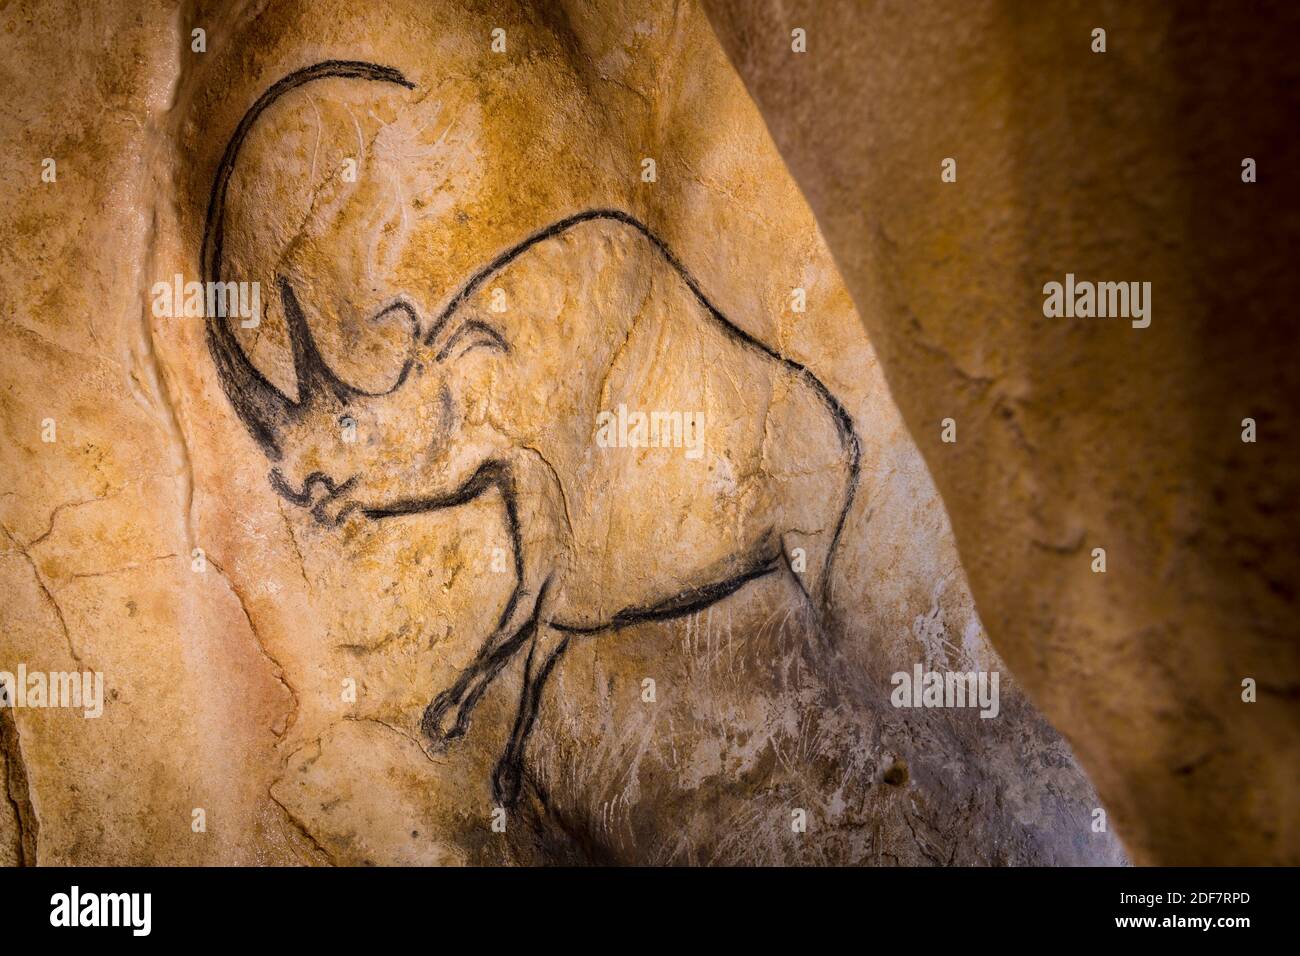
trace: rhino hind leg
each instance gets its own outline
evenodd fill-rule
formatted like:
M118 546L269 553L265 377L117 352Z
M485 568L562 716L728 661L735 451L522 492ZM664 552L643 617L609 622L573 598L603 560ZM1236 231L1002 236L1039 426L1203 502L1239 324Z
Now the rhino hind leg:
M536 628L526 661L524 677L517 714L507 747L495 767L492 779L492 795L502 806L511 807L517 802L521 788L524 756L528 738L535 724L546 682L568 646L571 635L543 626Z
M824 529L816 532L792 530L780 535L785 568L804 600L808 613L817 632L825 640L830 640L834 614L830 598L830 573L835 543L830 530Z

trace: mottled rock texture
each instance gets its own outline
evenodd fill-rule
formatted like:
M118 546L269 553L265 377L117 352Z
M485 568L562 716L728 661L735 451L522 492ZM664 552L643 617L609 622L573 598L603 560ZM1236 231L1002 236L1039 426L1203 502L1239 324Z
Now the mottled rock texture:
M1296 250L1300 221L1292 184L1300 150L1295 128L1300 71L1294 48L1300 20L1294 4L928 2L839 4L706 0L710 16L818 221L882 362L886 378L948 507L964 567L994 645L1087 766L1135 861L1177 864L1300 863L1300 648L1295 624L1299 474L1292 424L1300 393L1295 351ZM1044 318L1042 287L1068 273L1090 281L1151 281L1151 325L1141 330L1122 320ZM1090 574L1094 548L1106 549L1107 573ZM958 442L940 441L945 417L957 422ZM808 53L792 54L790 35L804 29ZM944 159L956 159L956 182L940 179ZM1245 158L1257 162L1258 181L1242 182ZM1257 682L1257 703L1241 700L1246 678ZM1257 442L1241 441L1246 418L1257 423ZM1106 30L1106 52L1092 52L1096 28Z
M943 504L910 437L817 223L701 10L691 3L410 3L366 7L338 2L193 4L11 3L1 14L7 164L0 207L3 630L0 668L104 673L104 716L31 708L3 712L3 862L414 864L587 862L959 864L1122 863L1116 833L1093 831L1097 799L1070 753L996 655L976 614ZM157 315L154 283L201 279L213 186L241 117L283 76L331 60L361 60L399 71L413 87L333 76L285 93L249 127L224 196L223 278L259 282L266 314L255 329L227 325L238 352L214 350L209 319ZM540 618L484 689L468 731L438 747L425 708L456 681L511 612L518 579ZM926 669L1000 671L1000 711L892 708L891 673ZM622 405L705 414L704 451L599 447L596 413ZM508 746L526 675L556 649L504 833L493 832L493 770ZM245 355L265 380L262 431L218 372L217 354ZM1040 637L1046 658L1086 670L1085 642L1068 602ZM1037 474L1007 448L1008 466L989 463L966 476L971 488L995 497ZM421 494L443 495L487 458L506 464L451 507L401 508ZM496 269L494 258L566 217L592 209L621 210L544 238ZM992 604L999 625L1038 626L1046 613L1034 597L1018 623L1009 604ZM299 303L316 352L295 351L288 288ZM1009 533L998 513L976 510L989 541ZM885 328L882 302L859 298L868 328ZM955 387L947 366L929 368L937 395ZM1031 582L1010 562L1005 576L1032 599ZM833 549L825 601L815 582ZM41 181L44 157L57 160L57 181ZM998 216L1024 209L999 195ZM810 570L789 570L797 546Z

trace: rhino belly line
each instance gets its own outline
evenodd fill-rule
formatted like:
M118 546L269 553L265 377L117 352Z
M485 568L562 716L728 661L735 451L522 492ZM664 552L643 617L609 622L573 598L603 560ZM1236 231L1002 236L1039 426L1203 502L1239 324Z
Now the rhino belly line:
M777 572L782 567L778 557L768 557L744 572L727 579L698 588L690 588L659 603L620 610L607 621L593 625L571 624L554 620L547 622L549 627L562 632L580 635L590 635L650 621L665 621L687 616L712 605L731 595L750 582Z

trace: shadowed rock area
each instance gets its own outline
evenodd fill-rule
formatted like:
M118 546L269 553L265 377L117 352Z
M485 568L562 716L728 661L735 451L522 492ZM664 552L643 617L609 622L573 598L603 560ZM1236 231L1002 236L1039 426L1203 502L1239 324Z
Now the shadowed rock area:
M1294 864L1300 860L1300 650L1295 625L1299 472L1289 424L1300 393L1294 354L1295 249L1300 219L1289 182L1300 156L1294 121L1300 71L1293 49L1300 24L1295 5L995 2L839 4L706 0L712 21L819 223L882 363L885 376L951 515L959 552L993 645L1081 758L1136 862L1174 864ZM1151 311L1143 319L1046 317L1044 287L1069 275L1084 281L1149 282ZM808 53L792 56L789 36L802 28ZM958 441L942 442L944 419L956 422ZM1105 550L1106 574L1092 573L1097 547ZM940 172L955 161L954 182Z

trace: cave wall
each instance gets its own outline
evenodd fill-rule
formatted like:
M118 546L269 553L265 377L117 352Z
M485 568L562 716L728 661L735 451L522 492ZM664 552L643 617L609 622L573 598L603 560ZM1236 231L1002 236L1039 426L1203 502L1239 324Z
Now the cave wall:
M892 398L873 345L880 302L852 299L810 208L701 10L691 4L392 3L373 11L338 2L141 4L28 2L6 7L0 66L16 107L0 119L14 161L3 178L3 445L4 615L0 669L103 673L103 716L36 707L2 711L7 806L0 803L5 863L514 863L573 862L965 864L1123 863L1115 828L1096 830L1097 797L1069 751L989 643L959 559L947 511ZM414 89L328 78L288 94L260 117L233 167L225 208L230 277L259 282L267 312L257 327L231 332L261 375L290 399L303 400L278 276L294 282L324 365L352 387L390 389L410 332L385 306L401 295L421 333L493 257L578 211L615 208L647 226L663 247L618 220L596 220L530 247L460 304L509 338L508 363L490 343L448 375L462 417L513 448L527 554L553 554L555 620L605 622L643 593L682 594L737 575L782 529L816 555L839 519L848 451L814 379L850 419L861 460L822 608L785 563L702 608L570 638L545 686L523 760L522 796L502 817L492 775L513 725L529 652L515 653L486 690L465 735L435 747L422 720L428 703L462 674L510 604L514 575L510 513L501 487L456 504L376 521L365 515L446 464L438 388L418 393L437 356L421 351L402 403L353 402L359 443L340 448L335 406L313 404L275 457L257 442L216 370L206 318L158 315L156 283L199 278L213 186L240 118L281 77L329 60L363 60L401 71ZM592 395L605 407L624 395L706 413L704 455L595 446ZM914 668L1000 673L1000 710L894 708L890 676ZM354 511L321 517L274 490L273 467L297 490L341 454L360 471ZM988 494L1002 491L993 472L971 477ZM700 295L741 334L725 332Z
M1083 761L1137 862L1294 865L1299 857L1300 662L1295 627L1297 465L1288 425L1299 391L1294 353L1295 247L1300 221L1288 181L1300 155L1294 124L1297 103L1296 8L1291 4L1007 3L832 3L707 1L710 17L820 225L876 349L892 392L945 501L966 572L994 645ZM1068 274L1087 281L1150 282L1150 313L1143 320L1047 317L1043 286ZM792 55L790 35L803 29L807 53ZM943 442L943 420L955 421L957 441ZM1105 550L1106 573L1093 573L1097 548ZM942 178L947 159L955 160L955 181Z

